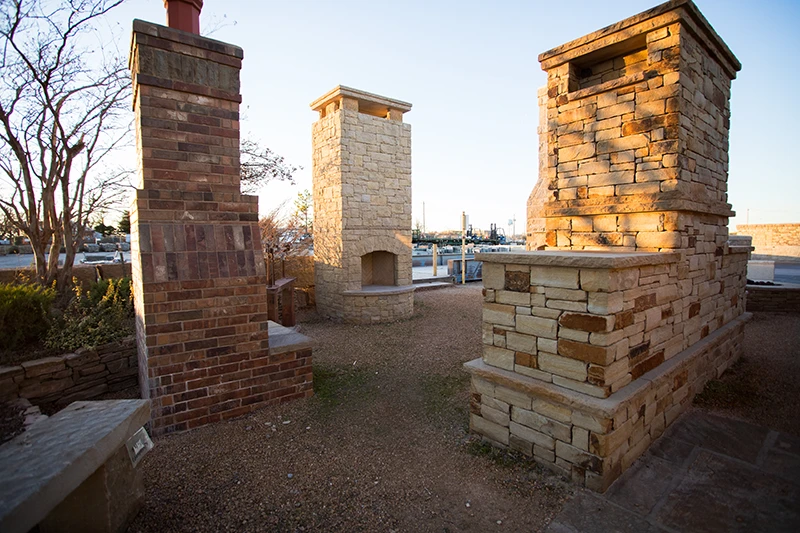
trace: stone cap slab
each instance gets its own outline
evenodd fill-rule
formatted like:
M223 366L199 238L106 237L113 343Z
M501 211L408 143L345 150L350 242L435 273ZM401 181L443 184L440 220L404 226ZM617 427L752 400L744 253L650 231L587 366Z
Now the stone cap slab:
M617 197L604 197L570 200L560 200L544 203L544 215L548 218L570 216L589 216L593 215L635 213L659 211L675 211L711 214L728 217L736 216L729 203L717 201L697 201L678 191L670 191L657 194L645 194Z
M359 111L373 115L381 115L386 113L391 110L395 110L404 113L410 111L412 107L411 103L393 99L364 91L340 85L339 85L314 101L310 105L311 109L315 111L319 111L325 108L329 103L339 101L345 98L355 99L359 102Z
M294 351L298 351L312 348L314 343L312 339L290 328L284 326L272 321L268 321L269 349L271 355L279 354Z
M359 290L351 290L343 291L342 294L346 296L378 296L400 294L414 291L417 288L413 285L399 286L370 285L366 286Z
M189 49L179 45L199 48L206 51L231 57L239 60L236 64L241 65L244 53L241 47L195 34L138 19L134 19L133 24L133 34L131 44L131 51L134 48L138 34L175 43L173 51L189 53Z
M483 262L537 266L569 267L593 269L621 269L641 266L674 263L680 260L680 253L667 252L633 252L621 253L586 251L530 251L517 253L499 252L486 253L476 252L475 259Z
M601 53L604 48L613 56L615 47L623 46L626 41L640 37L649 32L680 21L720 63L731 79L735 78L736 74L741 68L741 64L732 52L691 0L672 0L665 3L547 51L538 56L542 69L546 71L562 64L592 54Z
M23 434L0 446L0 531L7 533L26 532L35 526L68 495L77 488L100 467L139 429L150 420L149 400L110 400L92 402L78 401L49 418L34 424Z

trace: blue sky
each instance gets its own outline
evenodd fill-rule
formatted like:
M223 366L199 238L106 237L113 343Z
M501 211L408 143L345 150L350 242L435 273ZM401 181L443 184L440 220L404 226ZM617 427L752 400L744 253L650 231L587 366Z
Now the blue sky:
M516 216L516 233L524 233L526 200L537 178L537 90L546 80L537 60L539 53L657 5L651 0L547 2L543 1L345 0L205 0L200 31L218 27L211 37L241 46L246 51L242 75L243 110L247 118L242 127L294 164L305 167L297 176L297 185L269 184L260 195L262 213L288 199L287 211L298 191L311 188L311 124L317 119L308 104L338 83L413 103L413 110L404 117L412 126L413 218L422 222L424 201L427 230L458 228L462 209L476 228L488 229L491 222L509 231L508 220ZM800 173L797 160L800 111L797 95L800 67L793 53L800 49L800 1L696 0L697 5L744 66L733 84L730 159L729 199L737 213L730 225L749 223L800 222ZM112 21L128 39L132 18L165 23L163 0L133 0L114 11Z

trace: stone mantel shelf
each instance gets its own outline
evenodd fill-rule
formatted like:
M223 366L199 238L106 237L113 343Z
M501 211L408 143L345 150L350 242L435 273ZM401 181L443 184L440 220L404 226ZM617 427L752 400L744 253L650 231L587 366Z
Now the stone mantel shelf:
M619 269L650 265L674 263L680 260L681 253L651 252L639 252L617 253L586 251L531 251L527 252L510 253L506 252L476 253L474 258L482 262L542 266L584 268L605 269Z
M350 290L341 292L345 296L376 296L400 294L415 291L414 285L399 286L368 285L359 290Z

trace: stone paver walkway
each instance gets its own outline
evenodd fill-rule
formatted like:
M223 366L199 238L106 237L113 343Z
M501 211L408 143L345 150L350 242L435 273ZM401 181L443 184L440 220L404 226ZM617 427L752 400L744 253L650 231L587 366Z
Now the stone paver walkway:
M800 438L741 421L692 410L681 418L652 446L650 450L602 495L581 489L549 526L548 533L619 533L708 532L800 531Z

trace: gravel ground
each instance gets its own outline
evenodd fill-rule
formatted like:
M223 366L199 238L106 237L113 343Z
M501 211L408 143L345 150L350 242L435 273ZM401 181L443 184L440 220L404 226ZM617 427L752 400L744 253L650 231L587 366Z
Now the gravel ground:
M515 461L507 455L493 450L468 435L468 377L461 369L462 363L480 356L481 285L472 285L415 294L415 315L409 320L387 325L355 326L334 324L309 313L301 316L302 332L314 338L315 398L261 410L247 417L156 440L156 448L142 461L146 483L146 505L128 532L171 531L542 531L574 490L565 481L525 459Z
M800 414L797 408L800 403L800 388L796 382L800 373L800 314L755 313L745 332L744 355L720 379L709 382L702 394L696 397L695 406L720 414L743 419L756 424L800 437Z
M493 450L468 435L468 377L461 369L462 363L480 356L480 285L416 293L414 317L396 324L373 326L346 326L322 320L313 312L300 313L301 330L317 342L314 352L315 397L262 410L247 417L156 440L156 447L141 464L146 481L146 505L127 532L216 531L542 531L575 490L566 482L522 457ZM800 388L795 385L800 371L800 315L756 313L745 334L745 355L721 379L710 382L694 406L800 436ZM1 430L19 424L18 413L0 409ZM125 397L136 390L116 393Z

